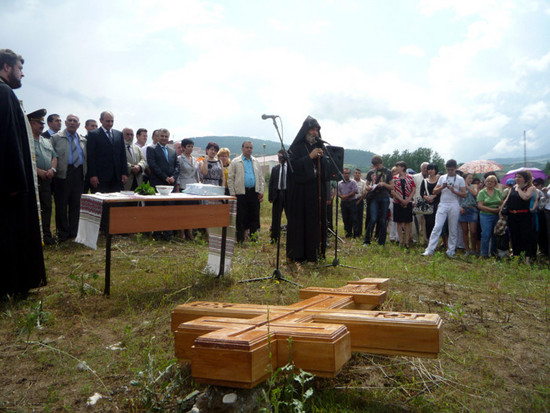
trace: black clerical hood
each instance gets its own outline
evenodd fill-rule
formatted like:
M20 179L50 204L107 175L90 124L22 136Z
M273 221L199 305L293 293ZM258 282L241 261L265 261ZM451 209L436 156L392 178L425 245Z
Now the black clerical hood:
M303 123L303 124L296 137L291 145L289 149L292 150L295 145L300 144L300 143L305 141L305 137L310 128L316 127L321 128L318 122L314 117L308 116ZM319 133L319 137L321 137L320 131Z

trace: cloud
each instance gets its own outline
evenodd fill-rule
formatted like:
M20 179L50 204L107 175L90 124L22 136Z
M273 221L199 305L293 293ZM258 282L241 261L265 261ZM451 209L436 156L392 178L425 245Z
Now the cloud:
M516 67L521 69L525 69L526 72L542 72L547 70L550 66L550 52L549 52L537 59L525 59L520 61L516 63Z
M525 148L528 156L539 155L544 155L545 153L538 151L541 147L542 142L541 140L534 131L526 131L524 140L523 133L519 133L514 137L508 137L500 139L491 149L491 153L493 157L504 156L523 156Z
M527 122L536 122L546 118L550 118L550 114L548 106L545 102L541 101L531 104L523 108L521 114L520 119Z
M425 52L423 49L416 45L406 45L408 46L404 46L400 47L398 53L400 54L413 56L418 57L423 57L425 56Z
M9 46L26 57L24 87L17 91L29 109L45 107L62 115L75 111L81 118L96 117L102 109L115 111L115 127L167 127L175 137L210 135L232 135L277 138L270 122L261 122L261 113L278 114L284 119L285 143L291 141L308 113L318 118L323 128L323 137L336 139L341 147L366 149L381 153L427 146L444 156L465 160L479 158L479 154L511 147L499 142L524 129L531 129L538 151L545 147L542 137L550 122L543 112L549 108L550 87L547 82L550 59L548 39L541 35L538 48L524 48L525 22L538 15L537 27L543 24L543 7L511 1L477 1L422 0L401 16L384 4L374 9L369 2L349 1L343 7L335 0L325 0L313 16L311 4L286 1L258 3L187 0L108 0L90 3L58 1L51 3L25 0L3 4L0 36L14 40ZM42 21L54 21L60 16L78 16L78 30L43 30ZM408 30L391 30L389 23Z

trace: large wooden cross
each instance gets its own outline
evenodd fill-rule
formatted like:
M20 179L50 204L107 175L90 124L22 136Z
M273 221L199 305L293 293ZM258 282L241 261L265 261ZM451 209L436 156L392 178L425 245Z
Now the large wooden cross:
M322 377L334 377L349 359L352 351L381 354L426 357L436 357L440 350L442 338L441 329L442 319L436 314L375 311L371 310L384 301L389 280L367 278L336 289L312 287L300 290L300 302L287 306L273 306L231 303L197 302L177 306L172 313L172 329L174 333L176 357L182 362L191 362L192 375L197 381L233 387L251 388L265 380L270 374L270 367L274 370L292 361L297 367Z

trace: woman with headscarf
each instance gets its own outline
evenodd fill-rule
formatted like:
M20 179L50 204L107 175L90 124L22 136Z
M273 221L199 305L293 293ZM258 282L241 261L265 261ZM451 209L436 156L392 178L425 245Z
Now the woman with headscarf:
M320 126L316 119L308 115L289 150L289 158L287 224L287 258L297 261L315 261L324 256L326 244L327 232L326 208L327 200L327 182L329 178L329 163L322 148L322 144L318 141L320 137Z

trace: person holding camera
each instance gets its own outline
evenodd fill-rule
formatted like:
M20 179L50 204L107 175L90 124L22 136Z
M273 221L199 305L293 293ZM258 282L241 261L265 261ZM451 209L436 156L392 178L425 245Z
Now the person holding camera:
M441 194L440 201L437 211L435 220L435 224L431 234L428 246L422 254L424 256L430 256L434 254L436 248L445 222L448 221L449 236L448 247L446 253L449 258L454 258L457 243L458 223L460 212L460 200L466 197L466 188L464 179L456 174L457 166L457 162L453 159L449 159L446 163L447 174L442 175L433 191L434 195Z

